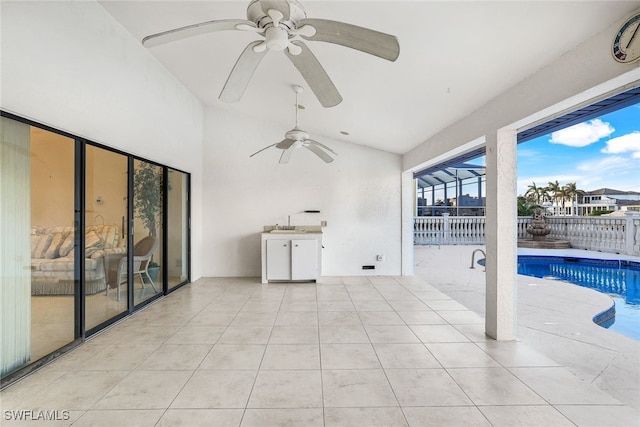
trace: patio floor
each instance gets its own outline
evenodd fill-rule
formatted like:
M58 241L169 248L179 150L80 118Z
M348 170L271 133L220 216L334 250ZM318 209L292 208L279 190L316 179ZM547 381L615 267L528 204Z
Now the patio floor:
M594 290L558 281L518 275L517 301L517 336L518 340L565 366L574 374L589 383L595 385L636 410L640 409L640 342L596 325L592 320L593 316L610 307L612 302L609 297ZM415 274L436 288L481 316L485 314L485 274L481 266L470 270L472 252L476 249L484 249L484 246L415 246ZM640 261L640 258L621 255L573 249L553 250L519 249L519 254L566 256L607 259L628 259Z
M432 262L449 251L444 248L423 254L430 259L418 262L419 277L325 277L322 284L260 284L258 278L203 278L183 288L112 327L0 393L4 425L145 426L464 426L632 426L639 419L637 410L592 379L587 378L556 356L566 356L564 351L547 354L535 349L538 342L525 333L523 341L497 342L485 337L482 317L455 300L433 286L437 281ZM469 284L482 276L482 269L468 270L469 257L457 249L436 267L462 277L459 285L441 276L446 291L467 292L474 307L481 295ZM572 341L580 344L581 357L601 364L600 353L609 354L609 367L620 355L594 336L564 339L560 333L543 331L557 342ZM63 420L52 422L12 420L25 411L59 411ZM619 374L620 384L625 384L626 371ZM581 333L591 333L586 321ZM521 331L535 328L531 321Z

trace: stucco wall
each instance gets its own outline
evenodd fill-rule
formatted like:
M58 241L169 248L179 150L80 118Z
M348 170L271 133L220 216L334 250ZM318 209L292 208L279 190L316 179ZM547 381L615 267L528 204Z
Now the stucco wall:
M328 221L323 236L323 275L400 275L401 258L400 249L400 186L401 157L397 155L325 138L318 139L339 153L335 161L328 165L304 148L294 153L288 164L279 164L280 149L272 148L250 158L250 154L265 146L281 141L286 130L258 120L234 116L229 113L207 109L205 114L204 175L204 240L205 276L260 276L260 233L264 225L287 224L289 214L293 225L319 225L321 221ZM377 269L362 271L362 265L375 265ZM321 210L320 214L304 214L303 210ZM378 254L386 256L383 262L375 261Z

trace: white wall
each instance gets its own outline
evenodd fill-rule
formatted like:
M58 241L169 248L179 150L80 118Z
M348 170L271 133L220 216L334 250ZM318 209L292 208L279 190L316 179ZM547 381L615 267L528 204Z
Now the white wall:
M1 2L1 109L76 135L192 173L192 228L193 280L201 275L201 236L202 110L200 102L158 63L156 59L96 2Z
M282 165L278 163L280 150L272 148L249 159L249 155L263 147L282 140L287 129L277 128L259 120L238 117L222 111L207 109L205 113L204 180L204 204L203 251L206 276L260 276L260 233L264 225L285 224L290 214L292 225L319 225L322 220L329 222L323 233L323 275L399 275L401 267L400 222L401 158L397 155L326 138L317 138L339 154L333 163L326 164L306 149L294 153L289 163ZM362 271L362 265L376 265L376 270ZM321 214L305 214L300 212L313 209L320 210ZM378 254L386 256L384 262L375 262Z

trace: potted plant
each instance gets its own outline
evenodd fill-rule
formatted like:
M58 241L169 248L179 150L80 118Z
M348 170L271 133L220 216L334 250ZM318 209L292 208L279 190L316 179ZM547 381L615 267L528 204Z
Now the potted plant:
M144 226L148 231L149 236L157 236L157 226L160 221L159 215L162 208L162 198L163 176L161 168L145 162L141 162L135 170L134 175L134 206L135 216L141 220Z
M134 184L133 188L134 200L134 209L135 217L141 220L143 225L147 230L149 236L157 236L157 228L161 221L160 215L162 206L163 173L160 167L144 162L140 162L137 166L134 173ZM159 266L152 258L147 269L152 280L156 281L159 271Z

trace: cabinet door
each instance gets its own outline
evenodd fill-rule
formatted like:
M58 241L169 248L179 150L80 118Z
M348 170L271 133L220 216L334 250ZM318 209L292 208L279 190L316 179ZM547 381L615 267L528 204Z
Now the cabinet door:
M317 280L317 240L291 240L291 276L292 280Z
M267 269L267 280L291 280L291 242L288 240L271 239L266 241L267 251L266 255Z

